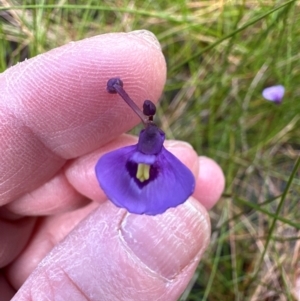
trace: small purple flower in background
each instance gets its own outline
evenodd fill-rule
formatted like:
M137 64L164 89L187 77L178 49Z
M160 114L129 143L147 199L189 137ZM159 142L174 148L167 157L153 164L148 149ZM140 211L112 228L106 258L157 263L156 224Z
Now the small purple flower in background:
M284 96L285 90L284 86L280 85L275 85L277 86L272 86L264 89L262 93L262 94L264 98L277 104L281 104L283 96Z
M123 88L123 82L118 78L111 78L107 84L107 91L110 93L118 93L135 112L141 119L145 128L140 132L138 144L121 148L103 155L96 164L96 176L101 187L110 200L117 206L127 209L130 213L154 215L165 212L168 208L177 206L186 201L189 196L193 193L195 185L195 180L193 175L187 167L163 146L165 135L163 131L157 127L153 121L153 115L155 115L156 107L150 100L146 100L143 105L143 112L138 107L128 95Z

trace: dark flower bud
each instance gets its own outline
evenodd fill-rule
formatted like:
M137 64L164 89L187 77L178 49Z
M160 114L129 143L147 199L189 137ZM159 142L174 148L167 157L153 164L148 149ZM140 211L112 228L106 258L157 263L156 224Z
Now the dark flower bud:
M117 92L115 86L116 85L123 87L123 83L121 79L119 78L112 78L108 80L107 85L107 91L112 94L116 94Z
M154 116L156 112L156 107L153 102L149 100L145 100L143 106L143 111L144 115L149 116Z

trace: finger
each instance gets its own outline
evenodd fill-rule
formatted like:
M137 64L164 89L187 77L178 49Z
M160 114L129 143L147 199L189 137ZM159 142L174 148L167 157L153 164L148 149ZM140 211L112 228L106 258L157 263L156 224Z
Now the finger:
M13 289L6 280L0 272L0 285L1 301L9 301L14 296L15 292Z
M41 186L31 192L25 194L21 197L9 203L1 208L6 208L9 212L24 216L25 215L35 216L48 215L61 214L81 207L89 203L89 200L76 191L70 184L66 178L63 171L61 171L50 180Z
M51 251L20 289L13 300L44 300L45 298L66 300L70 296L79 300L115 300L117 295L119 300L177 300L189 281L209 241L210 231L209 218L204 208L197 202L192 199L177 208L170 208L165 214L154 216L146 216L127 214L125 210L117 208L109 202L105 202L86 219L62 242Z
M21 286L36 267L52 248L65 238L73 228L91 212L100 205L93 202L82 208L69 212L63 214L40 218L34 235L29 242L27 246L23 251L18 258L15 259L13 263L6 268L6 276L13 287L17 290Z
M11 222L11 221L0 220L0 240L1 244L0 249L0 268L6 265L16 258L25 246L32 232L35 222L35 218L24 218L19 220Z
M122 78L127 91L139 104L145 99L158 100L165 82L166 72L165 62L157 41L150 33L126 33L109 34L71 43L19 64L9 69L0 76L1 97L0 102L0 134L3 144L0 150L0 204L4 204L41 185L51 178L65 163L66 159L74 158L91 151L113 139L136 124L138 120L134 114L117 96L106 93L106 83L109 78L118 76Z
M195 191L193 195L196 199L198 199L201 204L208 210L212 208L220 198L224 190L225 184L225 178L222 170L218 164L210 158L202 156L203 157L199 157L199 172L197 176Z

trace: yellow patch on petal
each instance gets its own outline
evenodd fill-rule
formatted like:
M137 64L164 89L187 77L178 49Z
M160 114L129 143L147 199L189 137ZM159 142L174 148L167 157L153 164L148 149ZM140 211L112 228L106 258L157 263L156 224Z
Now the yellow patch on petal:
M150 176L150 165L145 164L141 163L139 164L138 165L137 172L136 174L136 178L141 182L145 182L143 181L149 180Z

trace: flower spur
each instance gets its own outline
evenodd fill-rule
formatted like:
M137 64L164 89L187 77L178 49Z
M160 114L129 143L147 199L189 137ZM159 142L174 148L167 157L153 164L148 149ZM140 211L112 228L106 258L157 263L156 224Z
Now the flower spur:
M126 209L131 213L152 215L161 214L171 207L175 207L186 201L189 196L193 193L195 185L195 180L193 175L187 167L163 146L165 135L163 131L157 127L153 121L153 117L156 112L156 107L150 100L146 100L143 105L143 111L140 110L123 88L123 82L118 78L111 78L107 84L107 91L110 93L118 93L135 112L141 119L145 128L140 132L138 144L121 148L103 155L96 164L96 175L100 186L108 197L115 205Z

